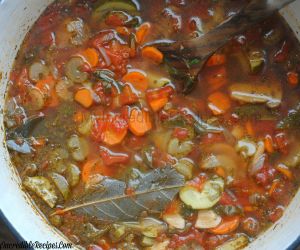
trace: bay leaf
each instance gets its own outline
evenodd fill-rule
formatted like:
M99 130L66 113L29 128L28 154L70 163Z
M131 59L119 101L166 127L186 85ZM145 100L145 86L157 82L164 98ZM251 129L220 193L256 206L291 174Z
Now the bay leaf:
M78 201L74 201L61 212L74 211L80 214L88 215L96 217L102 221L110 222L136 220L144 210L151 214L156 214L161 213L172 200L184 184L184 177L171 167L164 167L166 168L156 169L150 172L143 174L138 171L135 171L135 179L127 182L109 178L103 179L98 190L83 197ZM134 189L134 195L126 194L126 188L130 188Z

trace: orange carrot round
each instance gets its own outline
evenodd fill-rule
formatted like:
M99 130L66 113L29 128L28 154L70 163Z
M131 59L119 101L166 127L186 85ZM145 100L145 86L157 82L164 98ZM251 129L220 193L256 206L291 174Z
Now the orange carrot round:
M149 112L145 111L146 110L141 110L137 108L133 108L131 111L130 115L129 124L129 128L132 133L137 136L142 136L150 130L151 130L152 126L151 119L150 121L150 116Z
M230 98L226 95L221 92L215 92L208 97L208 106L214 115L220 115L226 113L230 108L231 107Z
M86 89L81 89L77 91L74 98L76 101L84 107L87 108L89 108L93 103L92 92L91 94L90 90Z
M142 51L142 55L143 57L151 60L158 64L160 64L163 60L163 56L162 52L160 52L157 48L150 46L143 48Z
M148 86L148 80L145 74L142 73L138 71L133 71L128 73L123 77L123 81L126 82L131 83L135 89L142 91L143 91L147 90Z
M237 216L234 216L230 217L224 218L220 225L219 225L216 227L209 230L210 233L217 234L226 234L230 233L234 231L238 228L240 222L240 218Z
M149 22L145 22L147 23L144 23L140 26L138 28L136 32L136 41L139 45L140 44L144 42L146 37L149 33L150 32L151 24Z
M94 67L98 64L99 60L99 56L97 51L95 50L97 49L91 48L87 48L86 50L82 52L82 55L87 63L92 67Z

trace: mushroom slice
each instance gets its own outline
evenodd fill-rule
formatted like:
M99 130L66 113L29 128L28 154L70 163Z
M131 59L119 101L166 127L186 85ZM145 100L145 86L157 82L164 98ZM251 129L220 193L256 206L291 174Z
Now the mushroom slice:
M266 103L266 105L270 108L274 108L278 107L281 103L282 99L282 89L280 84L278 83L268 84L270 85L264 84L239 83L238 83L231 85L229 90L232 98L238 101L241 101L247 103Z
M183 217L179 214L177 213L173 213L175 214L166 214L163 216L163 220L171 227L178 229L184 229L185 227L185 221Z

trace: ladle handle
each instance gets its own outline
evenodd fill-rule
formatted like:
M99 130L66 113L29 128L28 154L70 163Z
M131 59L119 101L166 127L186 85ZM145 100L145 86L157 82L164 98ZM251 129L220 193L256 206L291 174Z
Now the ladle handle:
M296 0L253 0L238 13L227 20L206 34L201 37L193 39L182 41L177 42L168 47L163 51L181 51L181 53L187 57L197 57L204 60L218 49L226 44L231 38L257 23L265 19L288 4Z

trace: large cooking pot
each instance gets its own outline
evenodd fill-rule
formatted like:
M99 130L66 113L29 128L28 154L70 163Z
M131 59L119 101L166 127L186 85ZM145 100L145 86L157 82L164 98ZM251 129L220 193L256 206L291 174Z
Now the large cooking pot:
M48 4L54 0L0 0L0 78L1 82L0 89L0 106L1 110L0 115L0 139L1 143L0 148L0 210L16 231L24 240L33 242L38 241L42 243L67 242L66 238L56 230L48 224L43 216L34 206L30 198L22 190L20 184L20 180L10 161L9 156L4 140L3 111L4 101L9 73L20 45L31 26ZM300 191L286 210L284 216L266 232L251 244L248 248L253 249L280 250L293 247L300 242ZM299 0L287 7L281 12L300 40L300 37L300 0Z

